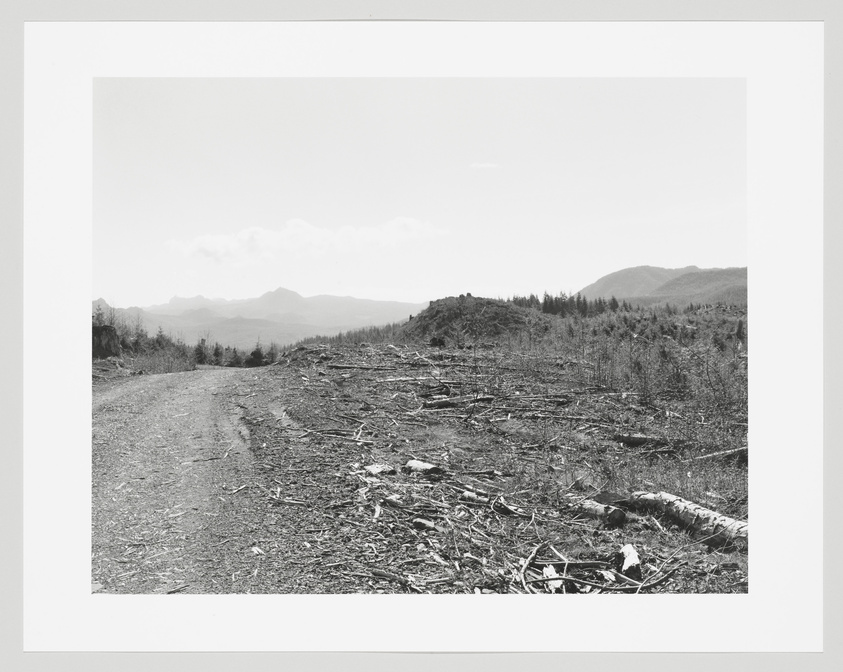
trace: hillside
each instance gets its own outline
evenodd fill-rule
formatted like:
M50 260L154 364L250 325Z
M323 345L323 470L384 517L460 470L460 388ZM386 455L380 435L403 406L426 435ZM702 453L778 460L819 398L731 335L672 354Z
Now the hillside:
M595 282L580 290L579 294L587 299L608 298L612 296L619 299L649 295L655 290L667 282L679 276L699 270L696 266L672 269L650 266L638 266L617 271L602 277Z
M747 289L747 268L728 268L726 269L709 269L681 275L665 283L653 291L650 295L661 297L672 302L679 302L679 299L696 303L746 303Z
M614 297L619 300L626 300L633 304L648 305L667 303L678 305L693 303L705 303L709 304L724 303L745 305L747 301L747 268L703 269L693 266L677 269L670 269L647 266L626 269L607 275L579 291L583 297L589 299Z
M504 336L521 337L529 333L544 333L550 329L550 321L547 316L500 300L474 297L469 294L456 297L450 297L431 302L429 306L402 327L400 333L404 337L423 340L434 339L443 339L448 345L458 345L485 339L497 339Z
M193 297L186 298L174 296L167 304L162 304L146 307L145 310L149 312L158 314L175 315L188 311L206 309L211 309L226 302L222 299L208 299L200 295Z
M92 313L100 306L107 315L113 310L116 317L132 327L138 323L152 336L160 329L191 344L205 337L241 349L253 348L258 339L265 344L273 342L283 346L311 336L320 335L328 336L352 329L404 321L425 308L427 304L419 304L322 295L313 297L304 297L290 290L280 288L252 299L238 300L208 299L201 296L187 298L175 297L167 303L146 307L112 308L104 299L92 301Z

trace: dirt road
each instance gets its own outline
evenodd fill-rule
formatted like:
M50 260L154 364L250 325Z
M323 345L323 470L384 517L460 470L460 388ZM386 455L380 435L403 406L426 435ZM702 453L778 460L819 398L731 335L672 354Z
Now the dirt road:
M253 533L264 520L252 488L236 489L255 480L253 459L247 445L248 432L240 422L241 410L235 403L239 395L248 394L249 373L241 368L129 377L93 387L92 518L92 589L114 593L219 592L248 592L248 573L255 572L258 543ZM244 566L243 556L252 561Z
M93 384L92 457L92 588L93 592L142 594L169 593L324 593L385 592L373 583L384 580L359 571L360 559L374 557L369 536L360 534L360 524L350 516L371 520L369 513L353 510L361 484L360 476L350 473L349 463L361 459L355 443L330 446L302 428L286 411L294 409L311 424L323 408L303 400L306 383L296 370L271 367L260 369L216 369L167 374L122 377ZM355 569L337 578L338 568Z

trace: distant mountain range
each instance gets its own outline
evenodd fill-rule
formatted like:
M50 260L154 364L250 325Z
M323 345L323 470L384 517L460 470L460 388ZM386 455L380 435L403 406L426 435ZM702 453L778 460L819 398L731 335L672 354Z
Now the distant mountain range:
M602 297L608 299L613 296L619 300L625 300L635 305L649 305L665 303L680 306L692 303L714 304L719 303L747 305L747 268L701 269L695 266L673 269L649 266L639 266L618 271L605 276L581 290L579 294L590 300Z
M280 288L256 298L240 300L209 299L202 296L188 298L174 297L168 303L145 307L115 308L116 314L130 325L134 325L139 319L145 331L152 336L161 328L167 333L192 345L209 334L211 340L240 349L253 349L258 339L266 347L272 342L284 347L306 337L318 335L330 336L341 332L368 326L379 326L395 322L401 322L424 309L428 304L381 301L324 295L306 298L293 291ZM92 302L92 312L100 305L107 313L111 307L101 298Z
M273 342L282 347L311 336L329 336L354 329L404 322L427 307L429 303L411 303L373 300L323 295L306 298L293 291L279 288L252 299L235 300L211 299L200 296L188 298L174 297L168 303L146 307L114 308L116 315L131 327L139 322L151 337L158 329L191 345L204 338L243 350L252 349L258 340L266 346ZM665 303L681 306L690 303L724 303L745 305L747 301L747 268L703 269L693 266L677 269L640 266L611 273L582 289L579 294L588 299L612 297L642 306ZM92 313L100 306L107 315L112 308L101 298L92 302Z

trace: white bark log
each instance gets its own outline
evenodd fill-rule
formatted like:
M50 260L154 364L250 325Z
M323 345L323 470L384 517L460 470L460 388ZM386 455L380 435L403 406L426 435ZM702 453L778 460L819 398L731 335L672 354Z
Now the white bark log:
M579 502L576 506L578 512L601 521L609 525L619 527L623 525L626 520L626 515L624 511L611 505L598 503L592 500L587 499Z
M748 539L748 522L734 519L701 506L692 502L666 492L653 493L647 492L634 492L628 500L630 507L651 510L655 510L667 516L675 522L690 530L703 536L710 536L727 541L741 538Z
M482 496L470 490L466 490L460 495L460 499L463 501L480 504L488 504L490 500L488 497Z

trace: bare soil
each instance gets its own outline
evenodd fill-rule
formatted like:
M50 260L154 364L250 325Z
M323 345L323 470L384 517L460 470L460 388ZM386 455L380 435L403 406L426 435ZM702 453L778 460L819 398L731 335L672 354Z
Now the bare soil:
M231 369L129 377L95 385L93 399L93 514L92 583L104 592L157 593L178 591L207 593L244 591L248 586L241 546L253 541L249 534L261 518L258 503L250 491L232 494L237 485L255 480L254 462L248 446L248 434L240 423L240 411L232 402L244 380L244 371Z
M287 353L274 366L252 369L212 369L160 375L95 375L93 388L92 589L110 593L289 593L658 592L747 592L747 547L712 547L666 518L630 511L622 527L581 515L575 503L586 498L622 500L626 494L612 491L621 481L612 477L634 462L649 465L635 486L656 491L664 487L646 479L699 450L670 432L671 410L641 403L634 397L582 385L567 362L536 360L514 353L362 345L355 347L305 346ZM740 483L731 491L711 492L706 504L729 516L746 519L745 466L728 463ZM619 576L621 547L632 544L642 560L638 583ZM569 580L550 585L542 571L550 562ZM632 434L664 438L634 446L621 438ZM406 465L415 459L435 468L415 471Z

